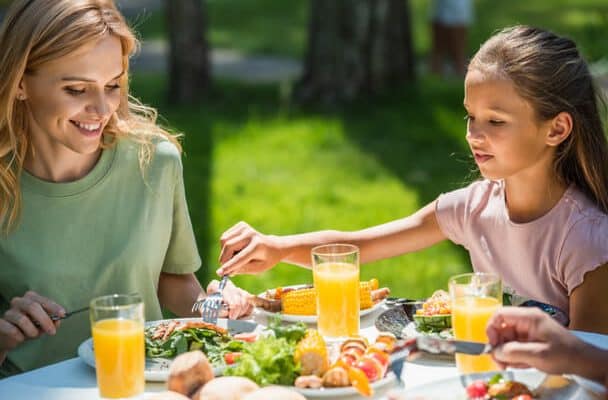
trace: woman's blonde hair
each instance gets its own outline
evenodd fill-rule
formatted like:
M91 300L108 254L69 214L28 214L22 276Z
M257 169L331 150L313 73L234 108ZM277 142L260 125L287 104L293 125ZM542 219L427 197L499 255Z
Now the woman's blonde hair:
M129 95L128 78L129 57L138 49L139 42L114 4L112 0L14 0L7 12L0 33L0 132L0 223L3 233L8 234L18 221L21 203L20 176L22 172L24 160L29 149L27 108L25 102L17 100L18 87L25 73L32 73L46 63L67 55L84 45L98 40L108 33L120 39L122 45L124 74L120 79L121 100L118 108L104 129L104 140L102 146L106 148L113 146L117 139L128 136L140 144L139 160L142 171L153 155L154 138L167 138L181 150L177 137L156 124L157 114L155 109L143 105Z
M592 200L604 213L608 213L608 143L602 117L605 113L605 102L601 93L597 89L587 64L572 40L542 29L526 26L514 26L500 31L485 42L470 62L468 69L497 74L512 81L518 93L532 104L539 121L547 121L562 112L567 112L572 116L573 124L571 135L558 146L554 163L554 169L558 177L566 184L574 184Z

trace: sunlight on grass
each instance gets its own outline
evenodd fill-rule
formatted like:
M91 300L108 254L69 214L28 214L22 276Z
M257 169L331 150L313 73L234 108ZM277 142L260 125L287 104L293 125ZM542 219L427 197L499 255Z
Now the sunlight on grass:
M215 146L213 156L214 163L211 190L214 195L211 206L212 214L213 237L220 237L222 230L243 219L264 233L287 234L323 229L353 230L403 217L413 212L421 206L416 189L404 184L372 156L350 142L341 122L334 117L323 118L267 119L250 119L241 127L222 124L213 128ZM417 254L376 263L362 268L362 278L378 277L384 285L390 286L397 294L405 296L426 296L436 289L437 282L447 282L448 275L466 270L468 266L453 260L459 257L459 251L448 245ZM311 281L311 271L285 265L266 273L263 278L236 278L237 282L252 291L259 292L270 286L285 285ZM217 258L219 250L218 245L212 250L211 259ZM261 154L252 154L252 148Z

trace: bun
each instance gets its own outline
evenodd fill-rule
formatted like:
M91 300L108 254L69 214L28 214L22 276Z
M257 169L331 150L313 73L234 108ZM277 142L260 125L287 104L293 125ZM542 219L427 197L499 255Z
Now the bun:
M219 377L207 382L193 398L195 400L240 400L250 393L260 388L256 383L249 379L244 377L227 376L225 377Z
M245 396L240 400L307 400L304 396L297 392L283 387L273 386L269 386L257 390Z
M177 356L169 368L169 375L167 383L168 390L182 394L186 396L190 396L194 393L203 385L214 378L214 374L213 369L209 361L203 352L199 351L192 351Z
M146 396L146 400L190 400L190 398L183 395L179 393L171 391L167 391L163 392L155 393L149 396Z

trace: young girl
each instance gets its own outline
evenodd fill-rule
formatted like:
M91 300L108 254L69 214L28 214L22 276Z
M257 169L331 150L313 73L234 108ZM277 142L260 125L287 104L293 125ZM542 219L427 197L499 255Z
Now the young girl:
M144 300L147 320L162 319L161 306L180 316L191 316L192 303L206 295L193 273L200 263L185 198L179 144L175 137L155 125L155 110L134 102L128 95L128 61L138 42L110 0L15 0L6 14L0 36L0 220L2 227L0 247L0 363L7 357L0 370L3 375L30 369L76 355L77 346L91 334L87 312L78 314L62 322L52 322L49 315L58 315L87 306L93 297L111 293L139 293ZM225 292L232 319L248 312L247 293L229 283Z
M259 273L282 261L309 266L311 246L331 242L348 242L360 246L362 262L368 262L425 248L447 238L467 248L475 271L492 272L501 276L505 285L517 294L554 305L569 313L571 328L608 333L608 308L605 301L608 288L608 147L599 112L595 89L587 65L572 41L543 30L518 25L499 32L484 44L471 61L466 75L464 105L467 115L467 140L483 179L465 188L444 194L409 217L355 232L324 231L281 237L260 234L242 222L223 233L220 274Z

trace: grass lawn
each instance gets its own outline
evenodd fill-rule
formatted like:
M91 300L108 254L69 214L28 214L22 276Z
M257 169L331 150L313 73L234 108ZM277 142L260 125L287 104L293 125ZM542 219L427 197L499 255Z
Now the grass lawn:
M231 82L217 82L210 99L203 104L186 108L168 107L164 101L165 76L136 74L133 80L134 93L145 102L156 106L171 126L185 133L185 175L190 211L204 264L199 277L204 284L214 276L219 252L218 238L223 231L241 219L266 233L285 234L330 228L349 230L384 222L410 214L442 192L458 188L475 178L465 141L462 102L462 81L441 81L424 75L416 83L398 88L391 94L361 101L339 110L327 111L294 107L282 98L282 89L274 85L247 85ZM307 1L258 0L254 1L213 0L208 2L211 25L211 41L215 46L239 48L243 51L299 56L305 47ZM470 40L472 50L497 27L520 22L541 25L573 36L592 60L608 55L608 44L601 33L608 28L608 4L603 0L580 0L574 8L565 0L498 2L487 0L476 0L476 21ZM446 242L427 250L363 266L362 278L376 277L400 296L417 297L428 296L435 288L445 288L448 276L470 270L468 256L462 248ZM297 267L283 264L259 277L237 277L234 281L254 293L269 287L312 281L311 272ZM412 0L416 52L423 58L428 50L429 41L426 29L426 0ZM145 39L162 34L161 15L155 13L139 25Z

